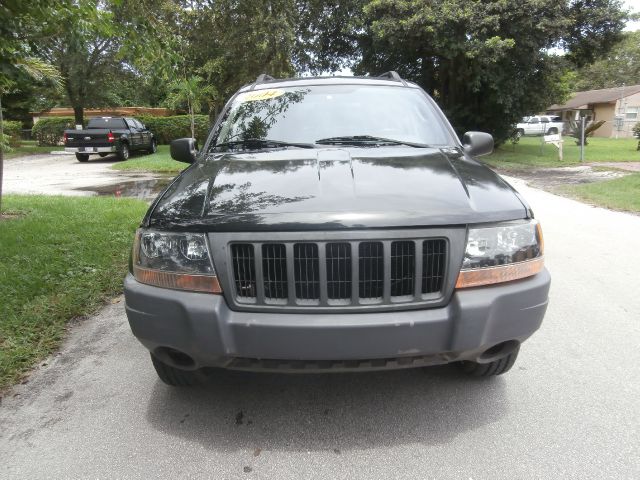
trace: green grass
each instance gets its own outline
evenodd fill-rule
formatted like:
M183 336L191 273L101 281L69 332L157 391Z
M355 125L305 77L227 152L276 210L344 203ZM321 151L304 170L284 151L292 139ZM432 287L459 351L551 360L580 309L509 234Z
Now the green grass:
M62 150L65 148L61 146L49 146L43 147L37 146L37 141L22 141L20 147L12 147L12 152L5 152L4 157L5 159L9 159L28 155L45 154L49 153L52 151Z
M640 173L635 173L623 177L607 181L588 184L567 186L561 188L563 192L587 202L604 207L619 210L635 212L640 212Z
M558 159L558 150L553 144L544 145L542 156L540 152L541 137L522 137L517 145L507 143L503 145L492 154L481 159L490 165L504 170L538 167L556 167L580 165L580 150L572 137L563 137L564 141L563 147L564 159L561 163ZM596 162L617 162L640 161L640 151L636 150L638 143L638 139L623 139L589 138L588 144L585 148L585 163Z
M186 168L188 164L176 161L170 158L169 145L160 145L158 149L157 153L152 155L146 155L142 154L134 156L127 161L114 164L112 168L116 170L157 173L178 173Z
M2 205L4 213L13 216L0 220L0 335L0 390L16 382L36 364L56 349L63 337L65 326L70 319L92 313L109 298L121 293L134 232L147 207L146 203L137 200L93 197L83 198L40 196L4 196Z

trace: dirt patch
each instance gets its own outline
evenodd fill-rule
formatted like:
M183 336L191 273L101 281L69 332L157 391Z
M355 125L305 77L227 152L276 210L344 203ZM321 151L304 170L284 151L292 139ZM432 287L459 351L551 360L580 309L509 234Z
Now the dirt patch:
M605 170L595 169L590 166L585 165L583 166L556 168L524 169L497 170L502 174L519 178L525 181L531 186L542 189L557 192L559 186L593 183L610 180L627 175L627 173L617 170Z
M94 192L99 196L104 196L123 197L136 198L144 200L150 200L156 197L170 182L173 179L169 177L163 177L163 178L132 180L104 186L94 187L88 187L77 189L81 191Z

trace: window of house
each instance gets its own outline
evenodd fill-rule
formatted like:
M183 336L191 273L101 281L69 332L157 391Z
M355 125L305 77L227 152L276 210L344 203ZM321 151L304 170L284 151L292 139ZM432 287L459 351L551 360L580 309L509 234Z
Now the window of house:
M634 120L638 119L638 115L640 111L640 107L627 107L626 110L625 115L625 119L628 120Z

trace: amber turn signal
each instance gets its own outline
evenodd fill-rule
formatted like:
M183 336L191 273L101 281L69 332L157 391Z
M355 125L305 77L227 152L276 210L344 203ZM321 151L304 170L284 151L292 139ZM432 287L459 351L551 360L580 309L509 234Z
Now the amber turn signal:
M494 267L465 270L460 271L456 284L456 288L468 288L500 283L516 280L532 276L542 271L544 264L544 257L539 257L532 260Z
M222 293L222 291L217 277L210 275L199 275L168 272L142 268L134 265L133 269L134 276L138 282L163 288L193 291L195 292L218 293Z

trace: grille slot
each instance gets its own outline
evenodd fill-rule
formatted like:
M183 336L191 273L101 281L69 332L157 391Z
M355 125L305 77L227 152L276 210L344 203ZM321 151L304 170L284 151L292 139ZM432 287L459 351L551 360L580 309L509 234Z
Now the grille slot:
M319 300L320 296L319 266L318 245L314 243L298 243L294 245L294 260L295 290L296 298L302 300Z
M234 244L232 248L233 264L234 278L237 295L240 297L252 298L256 298L256 285L255 262L254 247L250 244Z
M286 253L286 248L284 244L262 244L262 251L263 274L264 295L266 300L273 300L286 299L288 295Z
M422 294L428 294L437 292L442 289L446 264L446 244L444 240L438 239L426 240L423 243L422 270Z
M352 270L351 265L352 261L351 254L351 245L347 243L331 243L326 245L326 257L327 295L329 299L336 300L347 300L351 298L352 294Z
M361 242L359 245L359 297L362 299L381 299L383 295L384 281L384 269L383 246L382 242Z
M412 241L396 241L391 244L391 297L414 296L415 266L415 243Z

